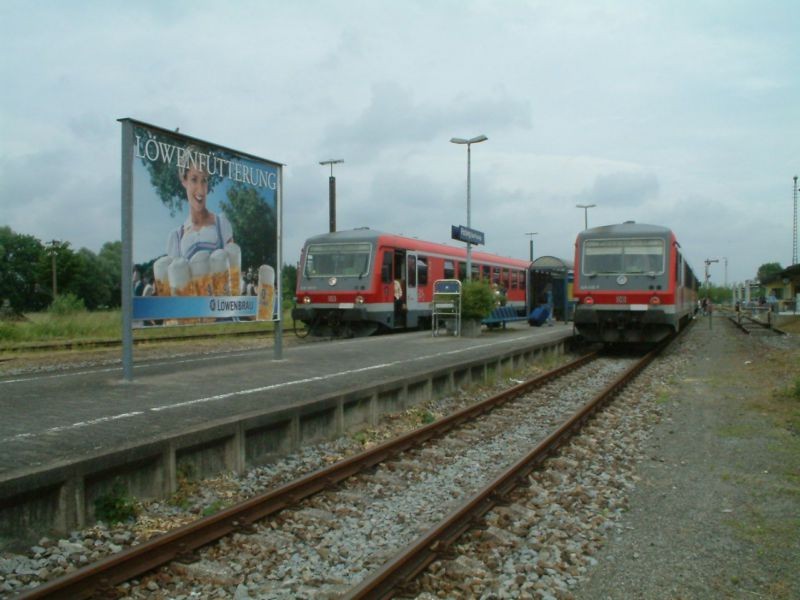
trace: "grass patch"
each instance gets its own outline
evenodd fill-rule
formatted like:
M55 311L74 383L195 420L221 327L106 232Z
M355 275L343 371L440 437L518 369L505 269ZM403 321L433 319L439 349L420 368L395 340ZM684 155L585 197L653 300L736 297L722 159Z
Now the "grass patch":
M743 422L718 428L719 435L724 438L751 438L759 436L762 432L761 428L757 427L752 424Z
M669 403L671 399L671 393L667 390L661 390L657 395L655 401L656 405L664 405Z
M221 500L216 500L202 510L202 517L212 516L211 515L215 514L220 511L225 507L225 503Z
M0 320L0 345L15 345L41 342L110 340L121 341L122 331L122 310L97 311L73 310L71 311L51 311L25 314L23 319L13 321L9 320ZM139 340L156 340L166 337L191 337L195 335L237 333L245 331L258 331L271 332L274 328L273 322L242 321L244 322L222 322L218 323L134 329L134 339ZM284 313L284 327L291 327L291 312L288 308Z

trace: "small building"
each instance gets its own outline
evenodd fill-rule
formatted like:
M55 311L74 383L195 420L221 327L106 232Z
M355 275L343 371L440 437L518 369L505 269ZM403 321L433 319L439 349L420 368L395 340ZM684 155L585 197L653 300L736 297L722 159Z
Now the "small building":
M763 286L767 297L773 292L778 301L778 308L780 312L800 312L800 263L789 267L781 271L771 280L764 283Z
M572 286L574 278L574 262L552 256L540 256L533 261L530 268L530 287L528 297L530 301L529 312L535 307L546 303L548 284L553 291L554 315L557 320L566 321L571 320L574 307L572 296Z

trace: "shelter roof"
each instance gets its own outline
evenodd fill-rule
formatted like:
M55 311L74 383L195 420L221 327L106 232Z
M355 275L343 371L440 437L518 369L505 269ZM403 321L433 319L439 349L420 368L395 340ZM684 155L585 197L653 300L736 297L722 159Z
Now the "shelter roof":
M574 269L574 265L572 261L552 256L541 256L532 261L531 268L538 270L565 271L570 271Z

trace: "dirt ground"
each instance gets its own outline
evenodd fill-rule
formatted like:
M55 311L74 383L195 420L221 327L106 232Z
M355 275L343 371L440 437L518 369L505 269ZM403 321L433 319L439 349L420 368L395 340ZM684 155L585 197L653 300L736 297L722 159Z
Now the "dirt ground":
M656 428L645 452L647 457L640 465L640 482L630 499L630 508L597 558L599 563L576 591L576 599L623 599L800 598L800 336L746 336L724 318L715 318L709 326L708 319L698 320L675 351L687 352L692 359L689 371L677 378L665 401L667 415Z

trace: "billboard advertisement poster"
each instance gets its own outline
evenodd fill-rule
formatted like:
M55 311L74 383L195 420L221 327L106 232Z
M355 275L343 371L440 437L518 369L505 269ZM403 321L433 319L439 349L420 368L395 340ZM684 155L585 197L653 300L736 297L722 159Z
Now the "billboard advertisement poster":
M122 124L130 127L133 149L128 148L129 179L132 190L131 224L132 254L132 317L137 325L162 325L208 323L236 320L274 320L279 307L275 290L279 256L279 227L281 164L266 160L150 125L125 119ZM123 179L128 166L123 157Z

